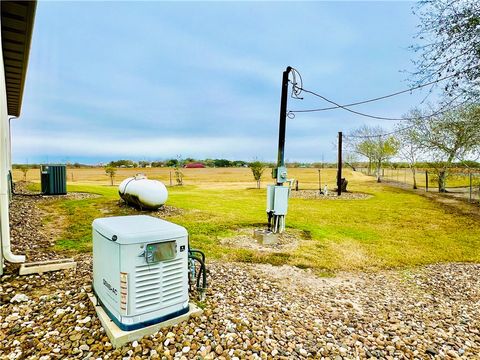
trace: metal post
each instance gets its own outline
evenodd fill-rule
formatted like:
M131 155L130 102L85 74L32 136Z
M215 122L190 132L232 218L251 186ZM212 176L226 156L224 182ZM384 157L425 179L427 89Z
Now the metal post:
M341 195L342 177L342 132L338 132L338 160L337 179L337 195L339 196Z
M279 128L278 149L277 168L285 166L285 159L284 161L285 153L285 144L286 124L287 110L288 88L288 78L289 74L292 69L289 65L283 73L282 81L281 102L280 107ZM282 184L277 181L277 186Z
M428 175L428 171L425 171L426 184L425 187L427 193L428 191L429 182Z
M169 177L170 179L169 183L170 181L170 186L173 186L172 181L172 172L170 169L169 173Z
M319 194L323 193L322 192L321 183L321 169L318 169L318 176L319 190Z
M469 176L469 201L472 202L472 174L470 171Z

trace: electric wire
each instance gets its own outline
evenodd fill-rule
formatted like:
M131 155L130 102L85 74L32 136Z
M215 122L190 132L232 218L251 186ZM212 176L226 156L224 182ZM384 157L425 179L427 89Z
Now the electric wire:
M440 115L450 110L446 108L457 99L453 100L439 110L427 115L423 115L419 117L415 118L398 118L388 117L373 115L353 110L345 106L341 105L336 102L325 97L315 92L302 88L301 91L308 93L320 98L325 101L335 105L336 107L360 116L371 118L376 120L393 121L405 121L423 119L429 119L435 116ZM295 113L300 112L296 110L292 110L288 111L287 115L290 118L295 117ZM304 110L302 113L311 112L313 111Z
M384 137L396 134L412 128L417 124L414 124L395 130L387 133L371 135L347 135L349 134L342 135L346 138L351 138L366 139L375 138Z
M374 98L360 101L347 104L343 105L337 105L329 107L319 108L315 109L311 109L291 110L295 113L310 112L317 112L349 107L360 105L381 100L400 95L401 94L411 92L437 83L451 78L460 75L460 71L455 73L445 77L428 82L424 84L418 85L410 88ZM476 68L480 66L479 65L466 69L462 71L468 71Z
M365 135L351 135L345 134L344 136L347 138L357 138L364 139L373 138L384 137L396 134L412 128L416 126L418 124L412 124L402 128L394 130L393 131L381 134ZM467 100L464 101L449 109L444 111L444 112L449 111L455 108L463 105L467 103L469 101ZM420 119L422 118L420 117L416 118L413 118L409 119L410 121ZM460 123L465 121L456 121Z

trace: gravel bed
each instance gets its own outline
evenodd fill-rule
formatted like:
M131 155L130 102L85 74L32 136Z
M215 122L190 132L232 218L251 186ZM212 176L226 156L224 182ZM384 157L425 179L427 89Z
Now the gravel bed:
M100 196L100 195L92 193L73 192L69 192L64 195L44 195L38 192L31 191L27 188L30 182L19 181L14 184L14 189L16 196L23 197L33 197L42 198L46 200L50 199L51 200L56 200L60 199L69 200L81 200L85 199L96 198Z
M299 191L292 190L290 193L290 198L310 199L327 200L363 200L368 199L372 197L372 195L363 193L353 192L343 192L339 197L335 191L329 191L327 195L323 194L320 194L318 190L297 190Z
M183 210L169 205L162 205L159 209L155 210L143 210L137 209L129 205L122 200L118 200L118 207L124 209L130 215L148 215L156 217L161 218L172 216L182 215L184 212Z
M77 255L78 269L45 274L19 277L13 267L9 266L6 274L0 278L0 359L58 359L62 358L95 359L219 359L314 358L335 360L372 358L383 359L476 359L480 353L480 264L452 264L434 265L407 271L388 271L377 273L343 273L333 278L319 278L311 271L284 266L245 264L208 261L209 287L203 315L117 349L112 348L87 297L91 280L91 254ZM20 201L15 198L11 213L19 212L18 218L29 214L27 219L19 223L13 244L20 249L23 245L16 245L23 230L35 233L35 201ZM41 252L42 245L29 242L30 246L38 246L36 251Z

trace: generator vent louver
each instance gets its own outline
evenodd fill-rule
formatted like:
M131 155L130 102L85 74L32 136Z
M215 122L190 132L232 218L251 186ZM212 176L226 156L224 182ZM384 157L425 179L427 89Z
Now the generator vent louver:
M135 304L136 310L148 310L148 307L156 305L161 301L164 303L181 298L183 295L183 279L184 275L182 271L184 266L181 258L163 263L136 266L135 280L136 284L136 289Z
M182 297L182 290L184 279L184 274L181 269L185 266L181 258L175 260L168 262L163 263L163 285L162 298L163 302L169 302L173 300L178 299Z
M144 310L149 307L158 304L161 300L161 263L153 265L148 264L144 265L136 266L135 280L136 286L135 304L136 310Z

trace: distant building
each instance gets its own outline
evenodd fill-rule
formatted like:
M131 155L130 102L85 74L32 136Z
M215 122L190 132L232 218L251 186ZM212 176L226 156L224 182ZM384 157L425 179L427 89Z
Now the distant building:
M184 166L186 168L203 168L207 167L205 165L201 163L196 162L194 163L189 163Z

